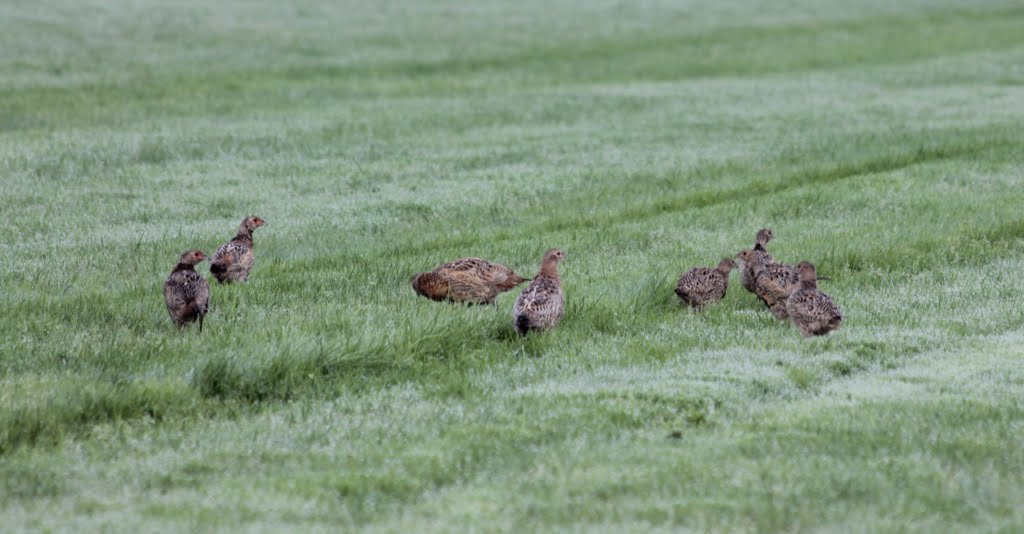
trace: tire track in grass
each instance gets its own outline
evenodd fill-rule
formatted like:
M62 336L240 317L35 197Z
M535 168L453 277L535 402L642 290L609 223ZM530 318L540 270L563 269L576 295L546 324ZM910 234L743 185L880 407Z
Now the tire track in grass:
M566 210L554 211L555 215L536 223L498 230L485 236L446 236L427 240L420 234L415 242L400 243L386 251L393 255L422 255L441 248L470 248L484 241L489 243L516 240L518 235L541 235L579 229L596 228L638 222L667 214L689 211L746 199L782 193L809 185L823 186L867 175L890 172L924 163L963 158L989 151L1009 153L1019 147L1019 141L1011 137L1012 131L1003 131L1001 126L969 129L950 129L941 132L943 138L953 138L953 144L943 145L918 143L909 149L888 149L905 141L901 135L878 139L871 146L887 147L888 153L852 162L814 165L795 171L778 170L779 179L756 179L744 181L742 185L728 189L703 189L677 196L666 195L638 206L581 215L565 214ZM735 164L729 162L714 167L679 173L669 178L682 188L692 175L759 174L755 169L736 169ZM596 205L585 194L557 200L560 205L585 204ZM599 191L602 197L619 197L623 189L634 187L626 184ZM781 158L768 164L773 170L788 160ZM838 140L842 143L860 142L858 138ZM933 137L939 132L930 132ZM633 180L644 178L633 176Z

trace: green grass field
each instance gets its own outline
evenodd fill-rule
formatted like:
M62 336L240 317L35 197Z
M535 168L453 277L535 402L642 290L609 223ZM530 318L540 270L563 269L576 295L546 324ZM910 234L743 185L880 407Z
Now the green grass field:
M493 1L277 2L11 0L0 7L0 385L0 530L9 531L495 531L1024 531L1024 30L1024 6L1011 0L648 2ZM734 278L726 300L698 315L683 308L671 292L678 274L748 248L763 225L776 231L769 250L784 261L812 260L847 318L841 331L809 340L777 321ZM415 297L408 276L463 255L489 257L532 277L549 247L563 247L567 314L558 330L522 341L515 336L510 312L517 290L499 297L498 306L459 307ZM193 247L212 253L250 212L269 221L256 235L257 263L249 284L215 288L204 331L174 329L164 309L161 286L181 251Z

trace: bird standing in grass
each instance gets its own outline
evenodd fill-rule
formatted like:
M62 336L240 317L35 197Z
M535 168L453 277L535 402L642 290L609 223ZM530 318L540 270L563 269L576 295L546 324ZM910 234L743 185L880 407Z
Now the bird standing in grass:
M565 259L565 253L558 249L550 249L544 253L541 267L539 272L532 282L517 298L513 308L514 325L519 335L524 336L531 330L545 330L555 327L561 320L564 310L564 296L557 267L559 262Z
M528 279L521 277L508 267L482 259L473 257L458 259L443 265L430 272L418 273L410 279L411 285L417 294L436 301L448 300L453 302L470 303L493 304L498 294L510 290Z
M700 310L706 305L719 301L725 296L728 286L729 275L736 266L734 259L725 258L718 264L717 268L700 267L694 268L684 274L679 278L675 291L676 295L695 310Z
M766 251L765 246L773 237L773 231L767 228L763 228L756 233L755 240L755 244L752 250L766 265L774 263L774 258ZM754 283L754 274L752 270L751 262L745 261L743 269L741 271L741 285L748 291L756 294Z
M200 250L188 250L183 253L164 285L164 296L167 309L172 320L178 327L183 327L187 324L198 320L200 333L202 330L203 318L207 312L210 298L210 290L208 282L195 270L194 266L207 258Z
M264 220L256 216L249 216L243 220L235 237L230 241L219 247L215 252L211 260L210 270L219 283L232 282L246 282L253 267L254 261L254 254L253 231L266 224Z
M744 270L750 268L754 275L754 292L777 319L784 320L788 318L786 304L789 294L799 286L799 275L796 269L788 265L777 263L766 264L761 256L753 249L746 249L736 256L744 262Z
M796 266L799 273L800 285L789 296L787 300L787 310L789 316L805 337L825 335L841 326L843 317L838 307L830 297L817 289L817 280L815 266L809 262L803 261Z

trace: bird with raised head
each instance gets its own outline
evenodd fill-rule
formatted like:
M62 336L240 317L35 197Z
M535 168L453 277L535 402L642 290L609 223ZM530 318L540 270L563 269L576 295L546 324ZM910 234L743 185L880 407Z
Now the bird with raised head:
M675 293L685 303L695 310L700 310L706 305L719 301L726 295L730 273L737 266L732 258L723 258L716 268L702 267L696 267L685 273L678 279Z
M754 292L777 319L784 320L788 317L786 302L789 295L799 284L799 275L795 268L785 264L775 263L766 264L758 253L751 249L746 249L736 256L744 262L744 268L750 268L754 274Z
M840 310L831 297L817 289L817 279L815 266L807 261L802 261L796 267L799 272L800 285L787 298L787 311L789 317L805 337L824 335L839 328L842 324L843 318Z
M479 258L469 257L448 262L429 272L418 273L410 278L410 283L417 294L436 301L444 301L478 304L493 304L498 294L507 291L528 280L515 273L511 268Z
M200 333L202 331L203 319L208 310L210 295L209 283L195 270L195 266L207 258L201 250L187 250L180 257L178 262L165 282L163 290L166 307L172 321L179 327L183 327L189 323L198 321Z
M565 259L565 253L559 249L549 249L543 256L540 270L529 286L522 291L516 300L513 309L514 326L520 335L524 336L530 331L550 329L558 325L563 315L564 309L564 295L558 270L558 263Z
M267 223L261 218L256 216L248 216L243 220L235 237L218 248L211 259L210 271L219 283L232 282L246 282L254 264L254 254L253 231L258 228L263 226Z
M767 251L765 247L768 242L774 237L773 231L767 228L762 228L757 233L755 237L755 243L752 249L753 253L766 265L774 263L774 259ZM741 285L748 291L756 294L754 283L754 279L755 275L753 271L751 262L744 261L744 265L741 271Z

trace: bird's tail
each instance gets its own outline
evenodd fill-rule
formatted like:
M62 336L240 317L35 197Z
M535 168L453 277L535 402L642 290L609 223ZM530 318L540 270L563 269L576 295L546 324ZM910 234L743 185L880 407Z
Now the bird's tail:
M530 328L530 321L528 316L521 314L516 317L515 322L515 326L517 331L520 336L525 336Z
M223 282L226 272L226 266L220 264L214 263L209 266L210 271L219 282Z

